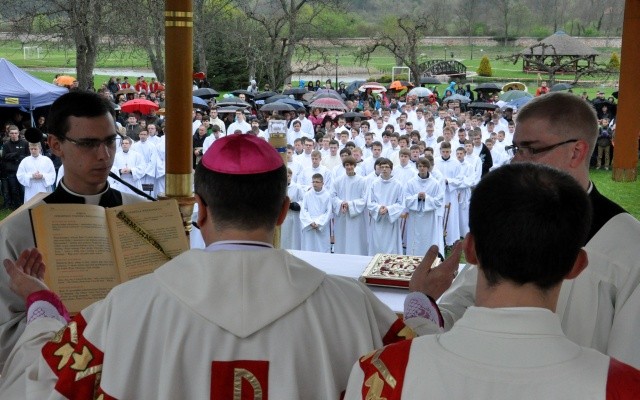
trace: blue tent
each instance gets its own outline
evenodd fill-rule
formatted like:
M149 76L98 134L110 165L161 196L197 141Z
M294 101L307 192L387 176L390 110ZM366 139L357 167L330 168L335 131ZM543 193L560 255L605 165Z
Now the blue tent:
M34 77L3 58L0 58L0 107L16 107L31 112L38 107L47 106L51 104L60 96L68 92L68 89L51 84Z

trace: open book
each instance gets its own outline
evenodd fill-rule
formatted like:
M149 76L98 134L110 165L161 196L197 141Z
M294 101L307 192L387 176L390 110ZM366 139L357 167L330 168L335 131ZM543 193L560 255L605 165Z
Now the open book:
M143 202L111 208L82 204L44 204L30 210L36 247L42 252L46 266L45 283L59 295L71 313L76 313L96 301L103 299L112 288L118 284L148 273L189 248L176 200L164 200L155 202Z

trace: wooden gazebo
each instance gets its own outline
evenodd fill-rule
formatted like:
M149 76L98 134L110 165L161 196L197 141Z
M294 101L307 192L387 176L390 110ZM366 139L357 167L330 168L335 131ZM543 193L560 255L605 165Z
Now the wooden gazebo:
M579 40L568 35L561 30L556 33L525 49L521 53L523 64L523 72L539 72L539 65L563 65L555 73L576 73L579 69L590 68L594 66L596 57L599 53Z

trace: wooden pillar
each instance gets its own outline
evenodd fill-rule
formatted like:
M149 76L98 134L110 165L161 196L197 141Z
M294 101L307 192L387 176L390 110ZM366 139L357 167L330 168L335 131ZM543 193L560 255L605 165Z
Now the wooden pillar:
M195 200L193 194L192 159L193 155L192 146L192 118L193 34L193 7L192 0L166 0L165 15L166 93L166 176L166 197L178 199L187 234L191 228L191 216Z
M626 0L624 13L621 55L621 63L619 87L619 101L616 120L615 155L613 165L613 181L637 181L638 149L638 136L640 132L640 114L637 109L637 95L640 91L640 80L637 75L637 69L640 64L640 14L640 0Z

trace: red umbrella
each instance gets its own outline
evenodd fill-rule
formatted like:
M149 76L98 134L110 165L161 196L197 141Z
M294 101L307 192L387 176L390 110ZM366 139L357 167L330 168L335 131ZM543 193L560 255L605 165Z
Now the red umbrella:
M121 104L121 111L128 113L139 112L144 115L150 114L152 110L158 110L159 106L155 103L151 101L144 99L134 99Z
M309 106L310 107L338 110L346 110L347 108L345 104L341 101L333 98L320 98L311 103Z
M202 80L206 78L206 74L203 72L194 72L193 77L193 79L197 79Z

